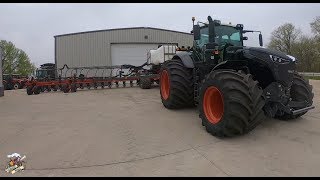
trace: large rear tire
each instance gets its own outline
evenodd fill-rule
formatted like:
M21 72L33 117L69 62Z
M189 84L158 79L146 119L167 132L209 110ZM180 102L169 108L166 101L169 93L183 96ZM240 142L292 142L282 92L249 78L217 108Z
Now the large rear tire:
M230 70L216 70L207 75L200 88L200 100L199 104L200 118L202 119L202 123L208 132L215 136L222 137L230 137L247 133L254 129L257 126L265 119L264 113L262 108L266 104L262 96L263 90L258 86L258 82L253 80L251 74L246 74Z
M173 59L165 62L161 67L160 84L160 93L163 105L169 109L177 109L186 107L190 107L194 106L194 99L193 88L194 84L193 79L192 69L186 68L180 60Z
M309 80L304 79L302 76L297 73L294 74L293 83L290 90L290 95L293 101L305 101L307 102L307 106L311 106L313 103L313 99L314 95L312 91L312 85L310 85ZM304 112L296 115L289 114L284 112L278 112L275 117L276 119L285 120L290 120L295 119L303 115L308 112Z

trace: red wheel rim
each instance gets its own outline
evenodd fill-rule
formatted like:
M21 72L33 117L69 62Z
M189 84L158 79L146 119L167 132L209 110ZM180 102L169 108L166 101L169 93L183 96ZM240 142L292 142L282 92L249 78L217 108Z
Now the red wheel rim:
M222 94L221 93L216 87L212 86L208 88L207 88L204 95L203 103L203 107L206 118L213 124L215 124L219 122L222 118L224 110L224 106Z
M169 78L168 72L165 70L163 71L162 71L160 79L161 93L161 95L164 100L168 99L170 91L170 87Z

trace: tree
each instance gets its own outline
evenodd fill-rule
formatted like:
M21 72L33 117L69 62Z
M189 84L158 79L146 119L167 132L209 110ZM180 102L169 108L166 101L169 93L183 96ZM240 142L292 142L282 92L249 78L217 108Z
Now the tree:
M297 58L297 67L298 71L303 71L314 72L319 70L319 63L316 45L317 41L312 37L309 37L304 35L300 37L298 42L296 42L292 48L292 55Z
M15 47L15 46L12 42L8 42L4 40L0 40L0 46L3 50L3 54L1 58L2 61L3 71L4 74L22 74L20 75L26 76L32 74L36 68L34 64L32 63L31 62L28 56L24 51L20 49Z
M320 71L320 16L317 16L313 22L311 23L310 24L311 29L315 36L315 38L314 38L316 43L315 44L316 51L317 55L317 63L319 64L318 67L319 67L318 71Z
M319 59L320 57L320 16L317 16L313 22L311 23L310 24L311 29L315 36L315 38L317 41L317 47L319 54Z
M311 29L314 34L318 36L320 35L320 16L317 16L313 22L311 24L310 22Z
M290 23L284 23L286 24L282 25L272 32L271 36L271 40L268 46L269 48L278 50L286 53L290 55L291 53L292 55L292 49L294 45L294 43L296 43L297 38L300 36L301 32L298 28L297 30L294 25Z

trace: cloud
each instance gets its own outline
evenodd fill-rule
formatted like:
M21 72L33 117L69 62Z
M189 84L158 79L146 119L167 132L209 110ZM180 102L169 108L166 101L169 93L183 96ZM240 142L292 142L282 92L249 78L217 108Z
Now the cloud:
M304 34L311 34L309 23L319 14L320 4L277 4L229 3L225 4L221 3L211 4L199 3L201 4L179 4L175 3L169 4L159 4L155 3L143 4L138 3L118 4L113 3L107 4L75 4L25 3L19 3L17 4L1 4L0 9L0 38L14 42L17 47L23 49L28 54L32 61L38 64L49 62L54 62L54 40L53 36L61 34L112 28L145 26L175 30L177 31L190 32L192 25L191 17L196 17L196 21L206 21L209 14L215 19L219 19L223 22L227 23L231 22L234 24L240 23L245 25L245 29L257 30L261 30L264 36L264 40L265 44L269 42L270 33L276 28L286 22L291 22L301 29ZM249 40L246 45L258 45L258 34L248 34Z

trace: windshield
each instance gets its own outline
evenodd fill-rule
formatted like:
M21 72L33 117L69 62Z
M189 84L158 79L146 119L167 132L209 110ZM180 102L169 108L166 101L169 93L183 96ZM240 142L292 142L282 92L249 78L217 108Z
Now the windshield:
M216 26L215 29L216 36L214 41L220 45L224 45L227 43L229 43L235 46L241 46L243 45L241 41L240 31L234 28L235 27L220 25L222 26ZM200 36L201 36L199 40L197 40L197 44L201 47L209 42L209 36L208 27L203 27L205 28L200 29Z
M222 45L226 43L229 43L235 46L242 46L242 44L240 36L240 30L235 29L234 27L226 26L216 26L215 29L216 37L215 39L217 43Z
M196 41L198 45L198 46L202 47L203 46L209 42L209 36L208 27L204 27L206 28L201 28L200 31L200 38L201 39L197 40Z
M43 78L47 76L47 71L43 70L37 70L36 73L36 77L41 78Z

